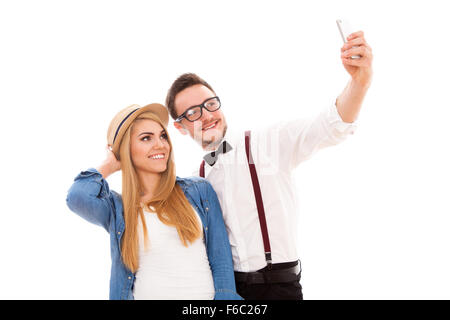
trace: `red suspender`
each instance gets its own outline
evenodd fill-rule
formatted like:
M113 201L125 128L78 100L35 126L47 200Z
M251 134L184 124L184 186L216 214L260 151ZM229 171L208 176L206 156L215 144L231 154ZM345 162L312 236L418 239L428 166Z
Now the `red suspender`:
M252 156L250 146L250 138L251 134L250 131L245 131L245 146L247 158L248 163L251 176L254 193L257 206L258 213L259 219L263 240L265 253L265 257L269 271L272 267L271 248L267 229L267 225L265 217L265 213L263 203L259 182ZM205 161L203 160L200 166L199 175L204 178L205 176Z
M205 178L205 160L203 160L200 166L199 175L200 177Z
M246 153L252 181L255 198L257 206L258 213L260 225L261 230L264 244L265 256L268 268L270 270L272 266L271 250L266 221L265 214L261 192L258 178L254 162L252 157L250 145L250 140L251 132L246 130L245 135L245 145Z

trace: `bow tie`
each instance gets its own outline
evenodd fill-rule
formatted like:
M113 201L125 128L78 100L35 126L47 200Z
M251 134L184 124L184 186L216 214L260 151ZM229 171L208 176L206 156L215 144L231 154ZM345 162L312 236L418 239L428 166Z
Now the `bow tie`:
M223 153L224 154L231 150L232 150L232 148L230 144L229 144L225 141L224 140L217 150L207 154L202 158L211 166L212 166L215 164L217 160L219 155Z

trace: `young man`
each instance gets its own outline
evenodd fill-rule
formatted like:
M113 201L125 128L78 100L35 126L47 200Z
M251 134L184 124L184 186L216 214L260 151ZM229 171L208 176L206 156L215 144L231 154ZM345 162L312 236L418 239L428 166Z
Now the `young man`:
M300 163L310 157L319 149L337 144L353 133L357 117L372 77L372 52L365 40L363 32L359 31L349 35L347 43L341 48L341 60L351 79L336 101L325 109L316 118L288 121L260 131L236 133L228 129L219 98L208 83L196 75L191 73L180 76L172 85L168 92L166 103L175 126L183 134L188 134L199 143L207 153L200 167L199 174L210 181L218 195L227 229L232 250L236 282L238 293L245 299L303 299L300 281L301 269L296 248L297 224L296 199L291 176L292 170ZM355 55L360 55L360 59L351 59Z

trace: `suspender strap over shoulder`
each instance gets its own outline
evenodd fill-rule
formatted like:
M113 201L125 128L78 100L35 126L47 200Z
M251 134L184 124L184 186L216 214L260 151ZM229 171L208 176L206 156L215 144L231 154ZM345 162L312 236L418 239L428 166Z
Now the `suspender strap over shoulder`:
M201 163L199 171L199 176L203 178L205 178L205 161L204 159Z
M270 270L272 266L271 248L268 234L264 208L260 187L255 165L252 156L250 145L251 132L246 130L245 135L245 147L247 158L248 163L250 171L252 183L257 207L260 225L261 230L264 244L265 256L268 268Z
M273 269L272 268L272 263L271 250L267 227L263 202L258 178L255 165L252 157L250 145L251 132L246 130L245 135L245 148L252 182L257 208L261 231L263 240L265 255L266 262L269 270ZM203 160L200 166L199 173L200 177L205 177L205 160Z

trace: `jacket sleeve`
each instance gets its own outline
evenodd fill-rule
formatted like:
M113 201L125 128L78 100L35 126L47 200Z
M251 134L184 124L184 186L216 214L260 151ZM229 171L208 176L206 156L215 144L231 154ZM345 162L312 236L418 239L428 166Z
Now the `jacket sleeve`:
M66 200L67 206L74 212L86 220L90 222L103 227L109 232L110 223L112 211L112 195L106 181L96 169L91 168L78 174L68 192Z
M215 293L215 300L243 300L243 298L237 294L235 284L234 271L231 250L227 232L225 226L219 201L217 197L216 193L208 181L204 180L205 192L207 201L204 208L208 213L208 224L205 230L207 234L207 252L214 281Z

